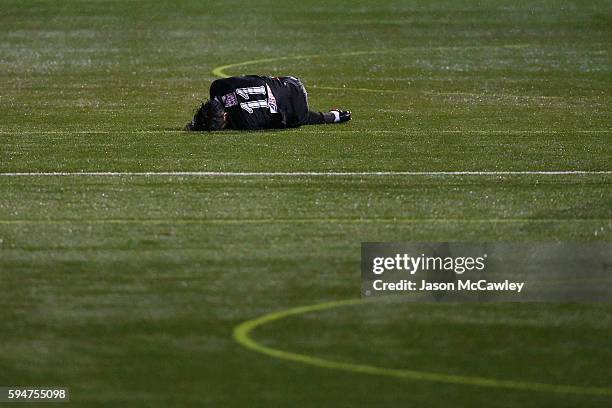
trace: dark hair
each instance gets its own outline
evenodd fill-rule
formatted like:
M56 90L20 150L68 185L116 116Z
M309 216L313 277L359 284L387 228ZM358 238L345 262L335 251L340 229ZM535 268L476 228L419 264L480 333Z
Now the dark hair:
M185 129L191 131L217 131L222 129L225 123L224 116L225 111L223 105L218 100L214 99L201 104L194 117L193 120L186 125Z

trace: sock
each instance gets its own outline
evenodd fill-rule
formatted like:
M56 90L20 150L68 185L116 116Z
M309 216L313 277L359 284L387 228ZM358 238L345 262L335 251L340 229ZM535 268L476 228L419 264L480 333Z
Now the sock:
M340 115L338 111L334 110L330 111L334 116L334 123L336 123L340 122Z
M324 123L328 124L336 122L336 114L335 116L333 112L324 112L326 113L322 113L324 119ZM338 117L339 119L339 116Z

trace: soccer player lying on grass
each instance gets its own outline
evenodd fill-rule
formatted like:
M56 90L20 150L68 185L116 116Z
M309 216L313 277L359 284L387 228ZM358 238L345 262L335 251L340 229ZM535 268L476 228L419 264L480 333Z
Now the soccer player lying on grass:
M249 75L250 76L233 77L215 80L210 87L210 99L199 107L192 121L186 125L185 130L192 131L215 131L227 129L236 130L254 130L288 128L317 124L345 122L351 120L351 112L335 109L325 113L309 110L307 93L305 87L299 79L294 77L273 77Z

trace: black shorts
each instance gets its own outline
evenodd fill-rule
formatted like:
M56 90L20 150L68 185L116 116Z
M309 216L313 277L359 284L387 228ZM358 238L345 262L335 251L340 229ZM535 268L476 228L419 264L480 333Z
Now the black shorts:
M281 79L287 86L291 88L290 96L292 108L287 121L287 126L291 127L303 125L308 123L308 113L309 111L308 94L304 85L299 78L289 76L287 77L281 77Z
M305 105L307 109L309 108L308 101L308 94L306 89L304 85L300 79L296 77L292 77L290 76L288 77L283 77L283 80L292 86L298 89L298 91L302 96L303 94L303 100Z

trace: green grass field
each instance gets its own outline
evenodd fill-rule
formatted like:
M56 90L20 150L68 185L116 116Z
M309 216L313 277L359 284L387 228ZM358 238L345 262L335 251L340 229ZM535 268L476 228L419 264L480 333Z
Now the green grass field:
M244 348L232 338L233 329L246 320L300 306L360 297L360 242L365 241L612 241L612 1L364 1L240 2L2 1L0 13L0 386L68 386L73 406L195 407L202 406L612 407L612 307L607 304L437 304L363 303L292 316L254 329L251 337L263 346L341 363L527 383L607 389L607 394L489 387L343 371L275 358ZM349 124L267 132L199 134L180 132L216 76L244 74L295 75L305 82L313 109L350 108L354 119ZM140 175L128 173L189 172L432 172L420 175L358 176L240 176ZM460 171L582 171L586 174L454 175L434 173ZM121 172L114 176L13 174L42 172Z

